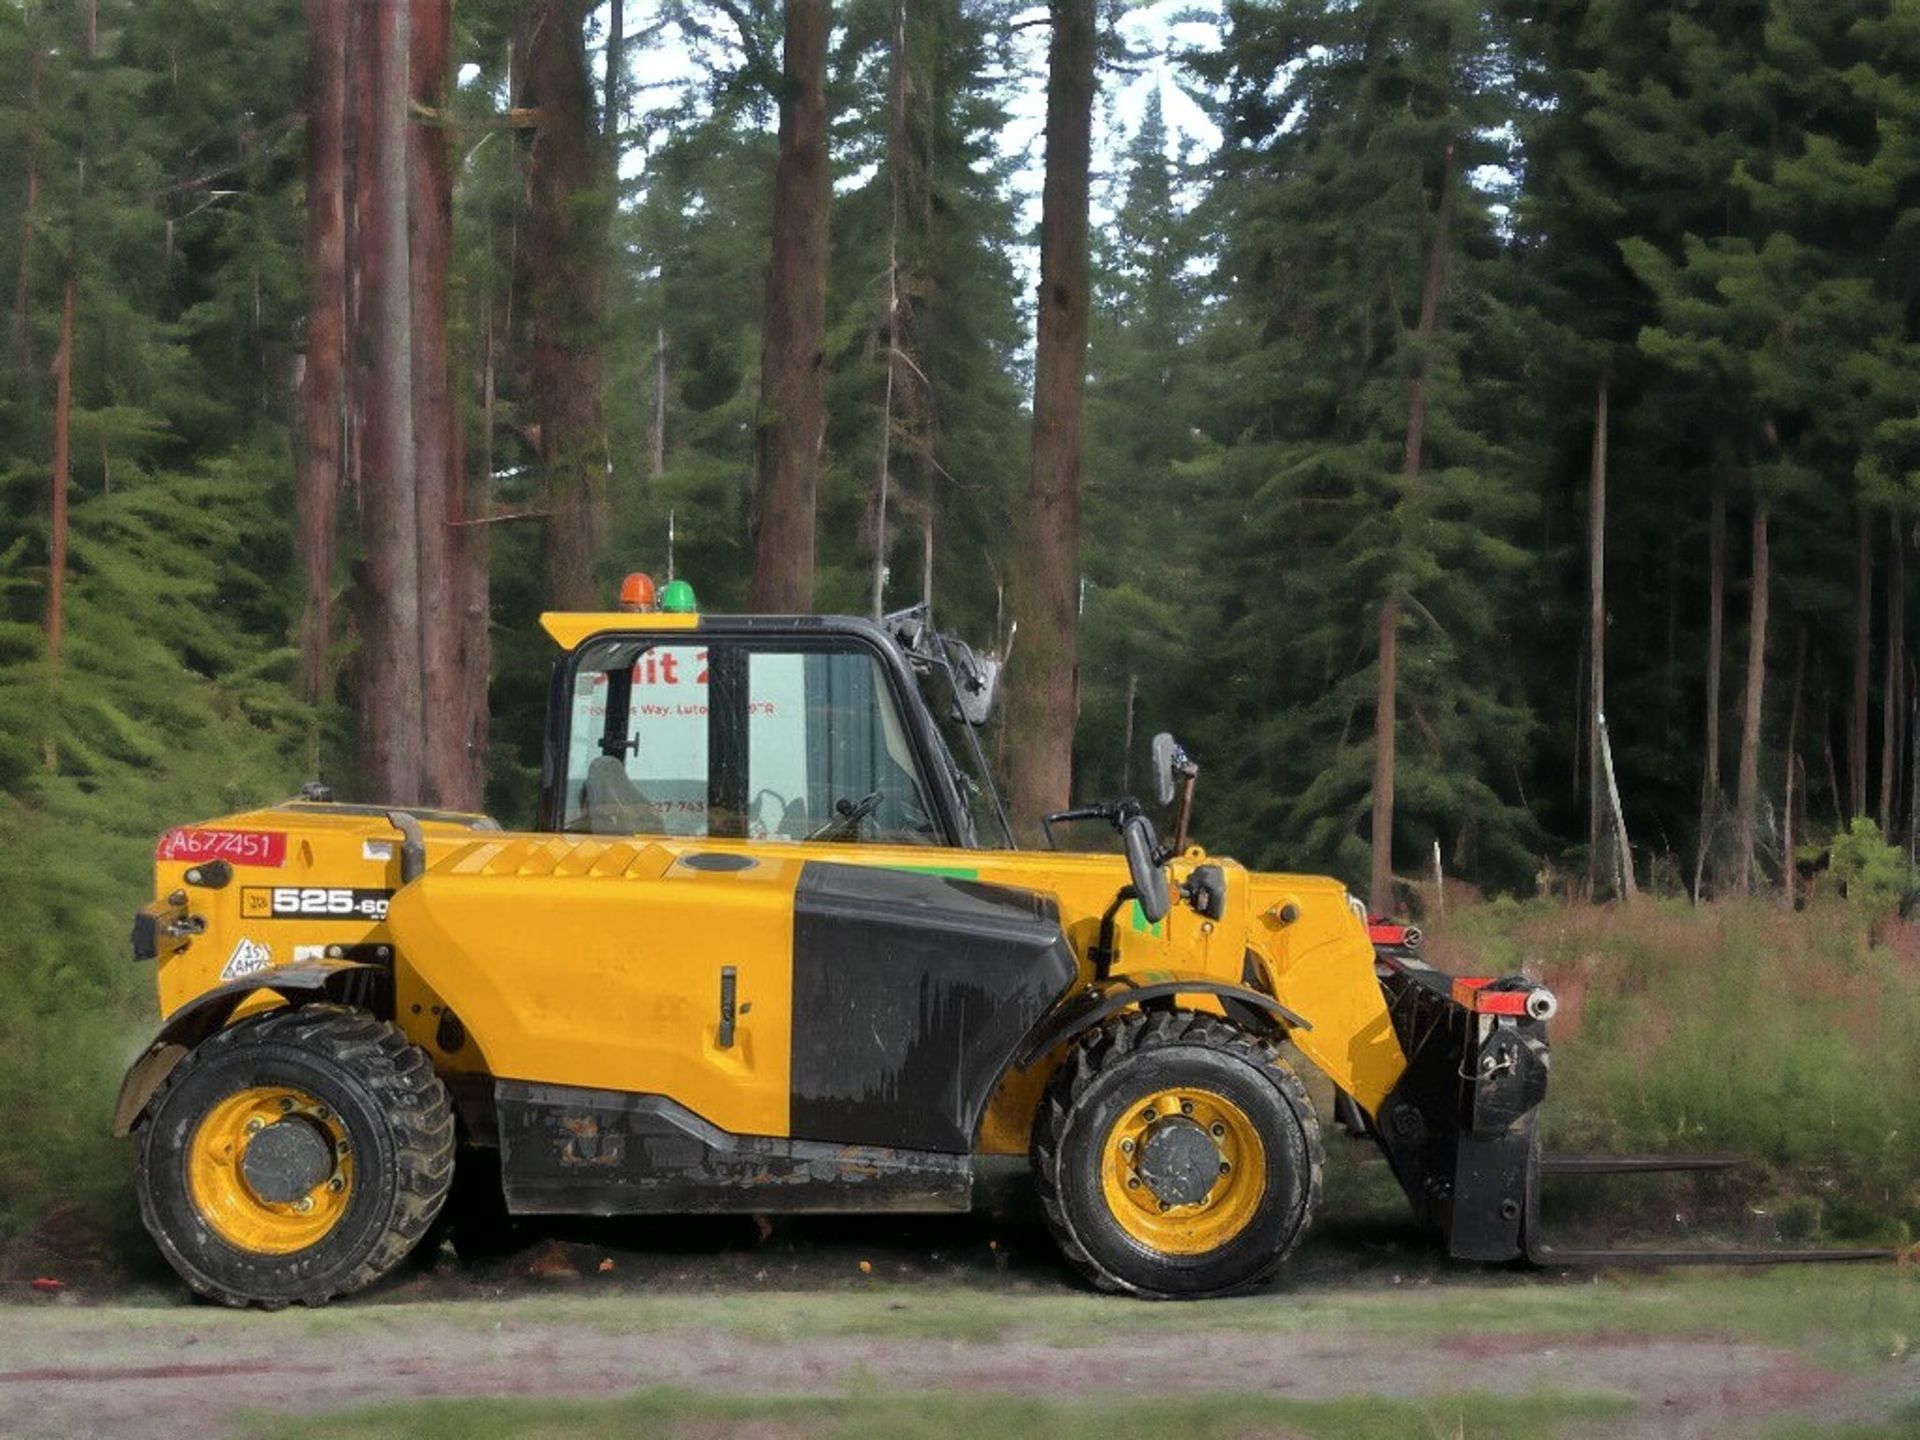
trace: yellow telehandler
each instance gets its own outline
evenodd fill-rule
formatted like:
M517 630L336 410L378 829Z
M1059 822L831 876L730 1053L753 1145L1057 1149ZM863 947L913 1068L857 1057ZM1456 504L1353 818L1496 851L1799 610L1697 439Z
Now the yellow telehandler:
M135 918L135 956L156 966L162 1028L125 1077L113 1125L136 1138L138 1202L153 1240L196 1293L235 1305L317 1304L364 1287L397 1264L435 1221L458 1171L484 1177L509 1215L966 1209L976 1155L1029 1156L1047 1222L1065 1256L1098 1287L1150 1297L1219 1296L1271 1277L1301 1239L1321 1193L1321 1127L1293 1065L1302 1058L1337 1086L1341 1122L1380 1144L1413 1204L1457 1256L1489 1262L1542 1254L1533 1201L1543 1168L1672 1166L1647 1157L1559 1162L1539 1155L1533 1121L1547 1084L1549 992L1522 979L1452 981L1430 968L1331 878L1251 872L1186 840L1196 766L1168 736L1154 742L1156 799L1171 810L1171 840L1131 798L1049 817L1117 831L1118 854L1015 848L974 733L992 709L997 663L936 632L923 610L867 620L699 614L683 584L664 588L666 606L542 617L555 643L538 825L509 833L484 816L333 802L319 785L284 804L173 829L157 845L155 900Z

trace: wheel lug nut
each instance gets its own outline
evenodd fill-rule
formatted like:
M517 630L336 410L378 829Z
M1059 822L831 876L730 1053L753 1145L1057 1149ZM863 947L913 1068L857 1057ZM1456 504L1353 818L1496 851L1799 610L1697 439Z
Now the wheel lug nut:
M1210 1128L1210 1133L1214 1139L1223 1138L1226 1132L1224 1124L1220 1122L1215 1121Z
M1138 1189L1140 1185L1139 1178L1130 1176L1127 1180L1127 1189Z
M279 1102L279 1107L283 1114L290 1112L294 1109L294 1103L292 1099L283 1097Z
M1170 1203L1163 1200L1159 1202L1159 1209L1163 1214L1171 1209Z
M1192 1102L1184 1100L1180 1102L1180 1110L1183 1115L1191 1115L1194 1108Z
M1223 1160L1219 1166L1219 1174L1224 1176L1231 1173L1232 1167L1231 1163Z
M1120 1147L1121 1152L1125 1154L1132 1154L1135 1148L1135 1143L1131 1138L1121 1140Z
M253 1117L248 1120L246 1126L247 1132L251 1134L256 1133L264 1128L264 1121L257 1117Z
M311 1197L304 1197L295 1204L295 1209L301 1213L308 1213L312 1211L314 1202Z
M1144 1111L1142 1118L1143 1122L1151 1124L1157 1119L1157 1113L1153 1108L1149 1108Z
M337 1175L330 1179L328 1183L330 1191L337 1194L343 1190L344 1186L344 1179Z

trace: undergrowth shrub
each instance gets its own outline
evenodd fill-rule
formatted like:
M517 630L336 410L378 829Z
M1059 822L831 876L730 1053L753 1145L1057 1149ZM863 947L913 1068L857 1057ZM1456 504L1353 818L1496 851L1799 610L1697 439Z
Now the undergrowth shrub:
M1887 841L1874 819L1856 816L1847 829L1835 833L1828 844L1830 870L1849 902L1878 914L1892 910L1912 887L1907 857L1900 847Z

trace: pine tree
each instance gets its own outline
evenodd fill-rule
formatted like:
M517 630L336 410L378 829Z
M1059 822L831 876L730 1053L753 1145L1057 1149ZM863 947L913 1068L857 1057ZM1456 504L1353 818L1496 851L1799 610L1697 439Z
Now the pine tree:
M1496 197L1472 182L1483 166L1509 160L1497 145L1509 102L1498 38L1477 6L1434 3L1327 10L1307 4L1236 8L1221 56L1202 73L1225 87L1225 145L1212 199L1221 217L1225 301L1210 340L1232 369L1208 428L1221 445L1206 474L1230 496L1219 514L1232 569L1222 588L1221 672L1229 677L1209 733L1250 803L1224 817L1229 840L1252 858L1365 873L1375 773L1391 752L1391 838L1402 855L1445 842L1455 865L1490 873L1530 870L1528 824L1509 783L1530 731L1524 694L1496 657L1517 617L1507 598L1526 558L1514 538L1530 507L1519 460L1531 440L1512 400L1520 357L1489 207Z

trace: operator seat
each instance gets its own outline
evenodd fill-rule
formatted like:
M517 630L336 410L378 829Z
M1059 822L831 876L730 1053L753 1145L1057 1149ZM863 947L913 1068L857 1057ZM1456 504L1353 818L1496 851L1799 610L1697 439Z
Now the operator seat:
M664 819L660 812L636 786L617 757L603 754L589 764L583 784L582 798L590 833L602 835L664 834Z

